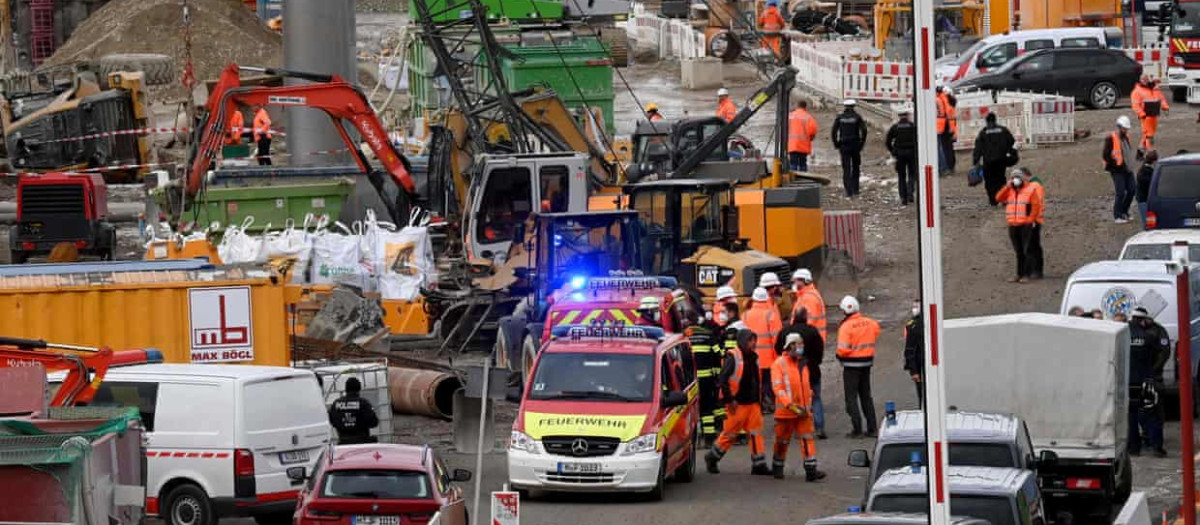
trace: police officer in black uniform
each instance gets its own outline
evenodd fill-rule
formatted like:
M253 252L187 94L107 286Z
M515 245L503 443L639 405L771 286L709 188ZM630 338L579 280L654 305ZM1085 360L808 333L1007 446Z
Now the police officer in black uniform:
M1129 453L1135 456L1140 454L1143 432L1149 446L1157 457L1165 457L1167 454L1163 446L1163 410L1158 391L1162 383L1163 368L1170 357L1170 339L1165 329L1151 318L1146 308L1139 306L1133 309L1132 318L1129 322L1130 334L1129 381L1130 388L1129 411L1129 436L1128 445Z
M845 111L837 117L832 128L832 139L834 147L840 151L843 176L843 184L847 197L856 197L859 193L859 181L861 173L861 151L865 144L867 136L867 127L865 122L859 114L855 111L856 101L852 99L846 99L843 103Z
M973 153L973 165L982 167L985 188L990 205L997 205L996 195L1006 184L1005 172L1009 165L1009 153L1014 151L1015 139L1007 128L998 124L995 113L988 113L986 117L986 124L976 137Z
M915 123L910 119L911 109L903 108L898 112L899 120L887 132L885 143L889 151L895 159L895 167L898 177L901 205L907 205L914 201L914 197L917 187L916 129Z
M332 426L337 430L339 444L355 444L374 443L378 440L370 434L370 430L378 426L379 422L372 405L369 401L360 397L361 383L358 378L350 377L345 383L346 394L334 401L329 410L329 415Z

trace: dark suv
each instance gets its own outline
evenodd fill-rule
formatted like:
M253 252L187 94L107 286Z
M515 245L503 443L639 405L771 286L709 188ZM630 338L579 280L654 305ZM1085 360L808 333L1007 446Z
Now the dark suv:
M1055 48L1040 50L1025 54L993 72L968 78L954 85L953 89L1006 90L1057 93L1064 96L1071 96L1093 108L1102 109L1112 108L1119 99L1130 94L1142 71L1142 66L1119 50L1088 48Z
M1174 156L1160 161L1156 167L1151 184L1147 204L1147 215L1146 224L1148 229L1183 228L1200 228L1200 154L1193 153Z

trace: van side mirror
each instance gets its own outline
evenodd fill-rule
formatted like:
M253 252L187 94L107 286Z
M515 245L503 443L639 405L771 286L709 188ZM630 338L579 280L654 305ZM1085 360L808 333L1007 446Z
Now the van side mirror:
M671 391L663 394L661 401L661 407L664 409L687 405L688 400L687 395L684 391Z
M847 462L849 466L861 468L869 468L871 465L871 461L867 451L860 449L850 451Z
M1054 452L1049 450L1042 450L1039 455L1039 467L1044 467L1053 466L1057 464L1059 459L1058 455Z
M307 478L306 467L302 466L298 466L294 467L286 468L286 477L294 484L303 483Z
M453 469L452 481L457 482L466 482L472 480L472 472L468 470L464 469Z

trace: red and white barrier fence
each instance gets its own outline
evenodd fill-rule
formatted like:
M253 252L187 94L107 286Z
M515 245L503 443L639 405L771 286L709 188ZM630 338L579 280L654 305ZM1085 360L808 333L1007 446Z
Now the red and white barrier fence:
M1140 48L1136 48L1124 49L1125 54L1143 66L1143 73L1157 79L1164 80L1167 78L1168 59L1168 46L1166 42L1147 44Z
M1009 129L1019 144L1024 144L1027 135L1026 122L1022 104L1016 102L975 106L966 106L960 101L958 109L958 137L955 143L955 150L968 150L974 148L974 142L980 131L985 127L987 114L995 113L999 124Z
M626 22L626 32L628 37L635 40L654 44L658 50L658 56L665 59L669 58L678 60L705 57L707 53L706 39L703 33L694 29L688 21L664 18L648 12L641 3L633 3L633 16Z
M872 61L866 60L850 60L845 62L842 80L842 92L844 98L890 101L906 101L911 99L913 91L913 64L908 62Z
M184 127L151 127L147 128L142 128L123 130L115 130L83 135L71 137L46 140L32 140L28 142L31 144L47 144L71 142L77 142L122 136L137 135L169 134L182 133L190 133L192 128ZM244 127L239 130L248 135L253 134L253 129ZM285 132L274 130L270 132L274 136L286 136Z
M861 211L853 210L841 210L839 211L824 211L823 216L823 228L826 246L830 250L837 250L845 252L849 257L857 270L862 271L866 266L866 255L864 237L863 215Z

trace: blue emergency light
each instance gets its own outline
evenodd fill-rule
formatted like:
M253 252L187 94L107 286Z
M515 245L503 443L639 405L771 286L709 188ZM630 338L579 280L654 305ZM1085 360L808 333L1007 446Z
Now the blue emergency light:
M896 406L894 401L885 401L885 420L889 426L895 425L897 423L896 412Z
M847 507L847 512L850 513L861 513L862 511L861 507L857 506L851 506Z
M913 473L920 473L922 464L922 457L920 451L912 451L910 455L910 460L911 468Z
M581 290L585 288L588 283L588 279L586 276L579 275L573 276L570 280L570 285L572 289L577 290Z

